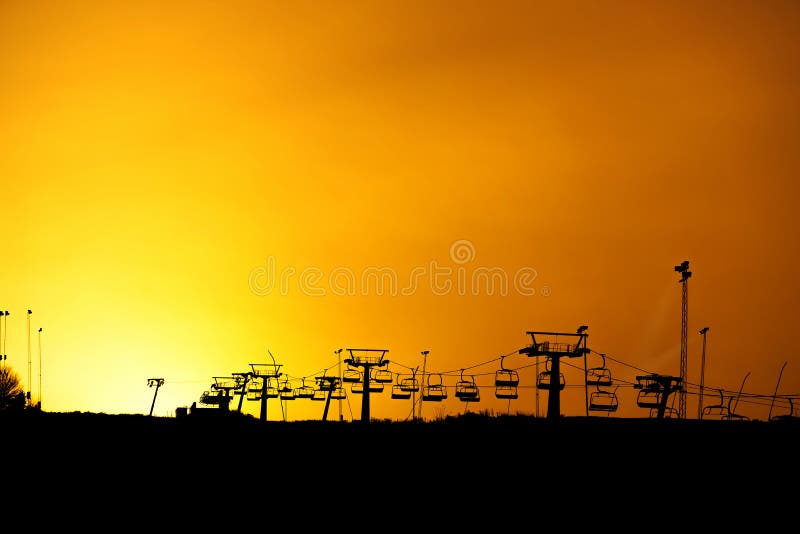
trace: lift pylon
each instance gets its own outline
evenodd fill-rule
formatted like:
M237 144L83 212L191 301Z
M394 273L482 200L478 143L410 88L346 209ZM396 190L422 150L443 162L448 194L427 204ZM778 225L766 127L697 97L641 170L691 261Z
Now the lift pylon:
M651 409L656 411L657 418L663 419L667 410L668 399L672 393L683 391L682 382L680 377L656 374L636 376L637 383L633 387L639 390L637 401L638 406Z
M149 414L149 416L152 416L153 411L157 395L159 389L165 382L164 378L148 378L148 387L156 387L153 398Z
M370 419L370 401L371 393L375 388L371 389L370 382L372 368L379 369L389 364L389 360L385 359L385 355L389 349L367 349L347 348L351 356L343 361L350 367L359 367L363 368L362 377L362 389L363 390L361 420L364 423L368 423Z
M519 350L519 354L524 354L530 357L546 357L550 364L548 372L549 374L547 419L556 421L560 416L560 392L562 388L561 383L560 360L563 357L571 358L584 356L590 351L586 346L587 335L585 331L587 327L581 326L576 333L530 331L526 333L531 336L532 341L531 345Z
M260 412L259 417L260 421L267 421L267 390L271 379L277 380L282 374L280 371L281 365L276 363L273 354L268 351L273 363L250 363L252 371L254 377L258 377L260 379L262 386L260 402Z

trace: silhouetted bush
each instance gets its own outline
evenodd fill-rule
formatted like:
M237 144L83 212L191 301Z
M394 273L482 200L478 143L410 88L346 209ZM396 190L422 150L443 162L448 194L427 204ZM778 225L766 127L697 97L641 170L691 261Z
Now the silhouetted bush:
M0 411L22 411L25 406L25 394L18 375L11 367L5 366L0 371Z

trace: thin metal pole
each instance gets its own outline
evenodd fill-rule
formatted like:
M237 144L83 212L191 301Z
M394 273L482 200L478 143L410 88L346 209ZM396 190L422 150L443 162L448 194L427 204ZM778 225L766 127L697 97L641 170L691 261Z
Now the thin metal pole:
M38 331L39 353L39 409L41 412L42 406L42 400L43 396L42 391L42 330L41 326Z
M4 320L5 317L7 325L7 318L2 310L0 310L0 368L5 367L5 361L7 358L5 354L5 337L3 336ZM7 326L6 329L6 336L7 334Z
M157 395L160 385L161 384L157 382L156 384L156 388L154 392L154 396L151 405L149 416L152 416L153 411Z
M772 400L768 417L768 421L771 420L771 416L775 400L781 380L784 369L788 362L784 362L782 366L780 371L778 380Z
M706 356L706 335L709 329L708 327L705 327L699 331L703 337L702 350L701 360L700 383L700 387L698 403L698 420L702 419L703 404L704 392L704 372Z
M6 348L7 334L7 324L8 316L10 315L9 311L6 310L4 313L5 319L5 336L3 339L3 352L4 356L7 356Z
M28 379L27 383L28 389L27 395L28 399L28 404L32 403L32 373L31 350L30 327L30 318L32 311L28 308L27 317L27 323L28 357Z
M540 395L538 385L538 380L540 372L540 360L538 356L536 356L536 362L535 369L536 375L534 384L535 390L535 416L538 418L540 415L539 401Z
M416 420L416 393L415 388L412 388L412 420ZM412 372L412 384L416 386L416 389L419 389L420 385L419 384L415 384L416 380L416 374L418 370L418 365Z

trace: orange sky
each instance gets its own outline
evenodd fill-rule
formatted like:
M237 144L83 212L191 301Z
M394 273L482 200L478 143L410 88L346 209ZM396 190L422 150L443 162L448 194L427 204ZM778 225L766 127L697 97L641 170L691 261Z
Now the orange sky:
M799 6L794 2L563 2L330 2L26 2L0 1L0 209L2 213L0 309L8 309L7 360L27 383L26 309L31 308L33 392L38 397L38 328L42 326L42 394L44 410L147 414L153 397L146 378L165 377L153 413L167 416L197 400L213 379L267 360L270 349L291 377L310 376L337 363L335 348L386 348L390 360L411 367L422 364L421 350L430 350L428 369L455 372L515 351L529 343L528 330L572 331L586 323L591 348L644 370L679 374L680 288L672 266L689 259L694 275L689 283L689 382L699 383L701 327L709 326L705 385L736 391L749 371L745 392L770 395L787 360L779 394L800 393L800 361L791 349L799 290L794 271L799 249L797 215L800 118ZM533 368L519 370L525 387L510 405L492 395L497 361L470 369L481 388L482 401L469 409L533 413ZM470 280L485 267L510 281L506 296L481 288L458 292L459 275ZM390 399L388 392L372 398L372 417L403 419L411 404ZM321 417L322 404L301 399L287 404L289 419ZM395 296L361 282L376 267L400 283ZM630 387L622 386L618 416L644 416ZM274 261L276 276L294 269L286 287L267 294L264 272ZM583 389L567 388L561 412L583 414ZM424 408L428 417L465 411L452 394L446 402ZM754 418L767 418L769 403L741 403L738 410ZM331 286L332 273L354 277L354 296ZM615 376L630 382L639 370L608 362ZM352 395L344 416L360 415L361 398ZM519 271L530 274L525 295L512 282ZM468 261L451 256L451 244L463 240ZM438 279L454 286L431 286L434 268L452 270ZM534 360L511 355L505 367L530 366ZM567 384L580 384L580 375L567 368ZM423 274L414 291L407 288L414 272ZM689 397L688 414L695 415L697 399ZM274 401L269 419L282 417Z

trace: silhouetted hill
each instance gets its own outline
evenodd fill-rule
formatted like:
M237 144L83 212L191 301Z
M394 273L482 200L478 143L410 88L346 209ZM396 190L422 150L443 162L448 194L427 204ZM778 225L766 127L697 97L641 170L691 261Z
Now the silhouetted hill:
M50 488L70 492L78 480L96 497L145 485L161 498L188 496L215 501L219 507L226 498L231 505L260 498L333 504L336 499L394 499L394 506L404 507L435 503L447 495L499 506L527 506L527 500L554 502L566 499L592 507L625 496L626 503L641 502L657 506L678 491L685 500L727 499L747 488L748 504L764 498L775 504L784 496L777 487L798 480L800 422L714 421L566 417L554 422L527 416L491 416L469 414L426 422L378 422L266 421L239 415L169 418L91 413L43 413L0 417L7 458L20 451L37 472L47 473Z

